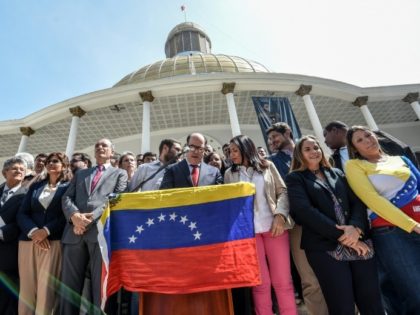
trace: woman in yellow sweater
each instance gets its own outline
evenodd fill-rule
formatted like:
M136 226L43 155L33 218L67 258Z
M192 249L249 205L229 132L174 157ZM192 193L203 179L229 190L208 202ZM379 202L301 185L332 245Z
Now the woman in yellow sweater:
M403 303L399 314L418 314L420 309L420 194L420 172L405 156L388 156L381 150L376 135L366 127L354 126L347 132L347 141L350 160L346 164L345 168L348 181L351 187L358 197L367 205L372 229L372 237L379 265L383 272L388 275L391 282Z

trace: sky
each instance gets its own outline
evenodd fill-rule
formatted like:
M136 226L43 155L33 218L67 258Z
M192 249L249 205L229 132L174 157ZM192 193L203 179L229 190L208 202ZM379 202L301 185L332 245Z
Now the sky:
M41 109L73 97L111 87L126 75L144 66L165 58L164 45L168 34L175 25L184 22L184 15L179 8L185 4L187 21L195 22L204 28L212 41L212 52L238 56L260 62L273 72L308 75L341 81L363 87L420 83L420 1L416 0L287 0L191 0L187 1L167 0L22 0L16 1L0 0L0 121L23 118Z

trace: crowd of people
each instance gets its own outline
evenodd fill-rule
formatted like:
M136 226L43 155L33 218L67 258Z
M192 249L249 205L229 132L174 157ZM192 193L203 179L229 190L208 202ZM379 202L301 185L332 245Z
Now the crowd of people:
M254 199L254 224L257 254L260 266L262 284L249 288L233 288L232 292L235 314L272 315L274 311L282 315L297 315L296 292L301 291L308 313L312 315L397 314L419 314L420 306L420 175L416 158L409 149L388 135L360 126L349 127L336 120L324 128L325 143L333 152L331 158L326 154L315 136L304 136L294 142L291 128L285 123L274 123L267 131L269 157L264 147L257 147L248 136L238 135L222 146L223 152L217 153L200 133L191 133L183 144L173 139L161 140L158 155L151 152L137 155L131 152L117 154L110 139L100 139L95 145L95 164L87 154L78 152L68 158L63 152L42 153L33 158L29 153L20 153L4 162L2 172L5 180L0 189L0 314L102 314L100 296L102 262L97 237L96 225L109 194L233 183L243 181L253 183L257 189ZM110 298L104 310L108 314L117 314L122 301L120 294ZM132 314L138 313L138 294L127 294Z

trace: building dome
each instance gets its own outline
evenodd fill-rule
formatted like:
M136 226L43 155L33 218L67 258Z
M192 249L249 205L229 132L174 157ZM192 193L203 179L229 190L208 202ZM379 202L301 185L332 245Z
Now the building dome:
M207 73L215 73L226 72L230 73L269 72L267 68L259 63L239 57L220 54L211 54L211 40L202 27L195 23L189 22L184 22L176 26L170 31L165 44L165 51L167 59L159 61L141 68L125 77L114 85L114 87L181 75L191 75Z
M229 72L231 73L270 72L267 68L260 63L239 57L220 54L211 54L193 53L189 55L178 55L174 57L159 61L144 67L126 76L115 85L115 87L125 85L164 78L182 75L191 75L207 73Z

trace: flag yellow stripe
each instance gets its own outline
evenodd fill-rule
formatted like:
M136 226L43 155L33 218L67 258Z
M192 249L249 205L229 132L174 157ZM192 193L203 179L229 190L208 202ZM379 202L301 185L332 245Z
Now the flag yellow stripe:
M111 207L112 211L132 209L157 209L171 207L195 205L203 203L214 202L241 197L251 196L251 195L255 194L255 186L250 183L242 182L233 184L207 186L190 188L171 189L165 190L134 193L126 193L120 195L120 200Z

